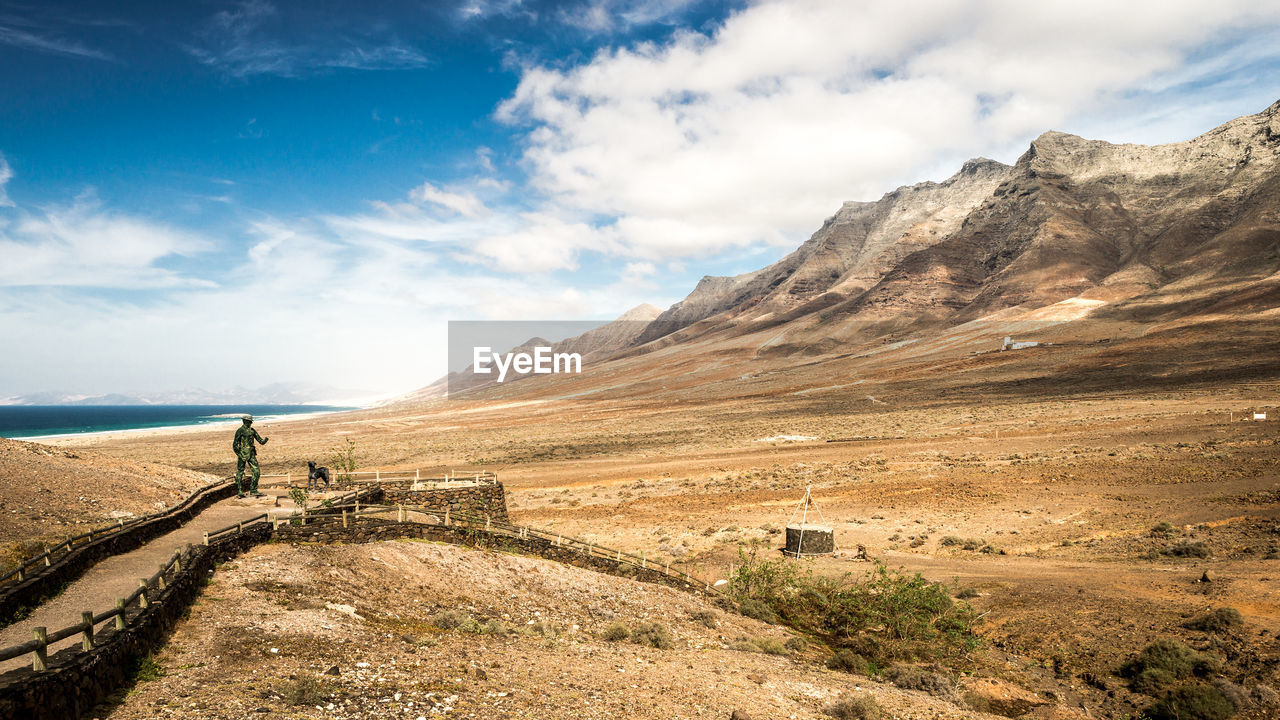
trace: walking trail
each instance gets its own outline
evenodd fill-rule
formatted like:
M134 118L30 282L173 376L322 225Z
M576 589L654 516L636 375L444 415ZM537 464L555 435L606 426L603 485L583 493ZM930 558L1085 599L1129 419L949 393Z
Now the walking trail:
M204 532L216 530L267 512L285 515L293 511L293 505L286 496L281 499L279 508L274 507L276 497L265 487L266 497L241 499L233 497L210 506L181 528L158 537L130 552L110 557L95 565L58 595L33 611L29 617L0 630L0 648L22 643L32 639L33 628L43 626L50 632L78 623L84 610L98 613L113 607L116 598L127 596L137 588L139 579L150 577L181 545L202 543ZM0 674L30 663L29 655L0 663ZM78 634L59 642L50 644L48 652L51 657L59 649L81 643Z

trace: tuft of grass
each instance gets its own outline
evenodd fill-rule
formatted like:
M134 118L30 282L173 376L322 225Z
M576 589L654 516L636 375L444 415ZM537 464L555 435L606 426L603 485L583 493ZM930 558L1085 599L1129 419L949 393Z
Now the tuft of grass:
M1211 553L1206 543L1199 541L1194 542L1182 542L1167 546L1160 552L1164 555L1174 557L1207 558Z
M802 652L808 649L808 643L804 638L797 636L793 636L788 639L785 644L785 648L794 652Z
M708 610L697 610L690 613L690 620L710 629L715 629L717 626L716 614L712 611Z
M1212 685L1196 684L1176 688L1157 701L1146 713L1153 720L1226 720L1236 713L1237 707L1218 689Z
M639 624L631 630L631 641L637 644L650 646L659 649L669 649L673 647L673 639L669 631L658 622Z
M878 703L869 694L859 696L845 696L824 708L823 712L830 717L840 720L879 720L883 715Z
M166 674L162 666L156 662L153 656L149 655L136 660L130 669L129 674L133 680L140 682L147 682L154 681L162 677Z
M977 589L973 587L966 587L961 589L956 593L955 598L967 600L980 596Z
M786 646L781 642L773 638L764 637L758 638L753 641L760 651L766 654L775 655L782 655L786 653Z
M884 677L897 687L903 689L921 691L937 697L948 698L953 695L954 689L951 680L942 674L914 666L893 666L884 672Z
M1167 537L1176 534L1176 528L1170 523L1166 521L1162 521L1151 528L1150 533L1152 536L1161 537Z
M618 622L614 622L607 626L600 636L605 640L611 642L616 642L628 640L631 636L631 631L624 623Z
M1190 629L1214 633L1225 633L1239 629L1243 626L1243 617L1238 610L1228 607L1219 607L1190 620L1183 626Z
M329 697L322 683L314 675L304 674L297 677L281 686L278 691L282 699L286 704L294 706L311 706L320 704Z

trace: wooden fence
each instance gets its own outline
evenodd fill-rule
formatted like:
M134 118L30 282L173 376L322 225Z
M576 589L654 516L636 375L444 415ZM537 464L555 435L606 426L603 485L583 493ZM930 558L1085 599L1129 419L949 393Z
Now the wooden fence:
M362 495L373 496L381 489L372 487L345 494L330 504L282 517L265 513L204 534L203 544L208 545L219 538L243 534L248 529L266 523L274 530L285 523L304 525L322 519L327 522L340 522L344 528L362 518L385 518L394 512L397 522L410 522L410 514L424 514L437 518L441 526L465 528L494 535L523 539L538 538L556 547L563 547L594 557L659 573L678 581L716 593L721 591L708 582L671 567L669 562L661 563L650 561L644 552L636 554L610 548L574 537L469 514L452 515L447 511L443 514L422 506L374 504L360 499ZM151 577L140 579L138 589L128 596L116 599L113 607L96 614L89 610L82 611L80 621L52 632L43 627L33 628L33 639L24 643L0 649L0 662L31 654L31 668L38 673L47 670L47 650L50 645L79 634L81 638L81 651L88 652L95 648L95 627L112 620L117 631L123 631L128 625L128 613L135 605L142 609L148 608L151 596L158 595L183 568L193 549L188 545L178 549Z
M0 576L0 586L11 583L20 583L26 581L29 577L44 571L66 556L88 544L128 530L141 523L175 514L183 511L206 494L228 484L224 479L199 488L180 504L165 510L126 520L118 520L116 524L93 528L86 532L69 538L58 544L22 561L17 567Z

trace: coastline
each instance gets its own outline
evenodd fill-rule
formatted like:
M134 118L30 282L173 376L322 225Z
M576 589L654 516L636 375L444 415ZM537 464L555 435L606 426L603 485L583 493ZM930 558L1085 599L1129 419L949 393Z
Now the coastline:
M20 442L33 442L50 445L75 445L78 439L107 440L121 438L132 438L156 435L186 434L208 430L225 431L229 428L239 424L238 418L227 418L210 422L137 428L133 428L11 437L9 439ZM349 408L346 409L259 416L255 418L255 426L261 428L267 424L283 423L313 419L317 417L360 410L366 408Z

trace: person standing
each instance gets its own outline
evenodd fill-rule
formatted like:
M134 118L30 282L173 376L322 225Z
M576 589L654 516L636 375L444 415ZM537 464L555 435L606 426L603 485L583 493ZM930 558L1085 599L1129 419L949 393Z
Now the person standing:
M259 464L256 455L256 447L255 442L264 445L268 442L268 438L263 437L252 427L253 419L251 415L244 415L242 419L243 425L236 431L233 443L233 448L237 457L237 469L235 477L237 494L238 498L244 498L245 494L242 488L242 480L246 464L250 469L250 494L257 498L265 495L257 490L260 474Z

